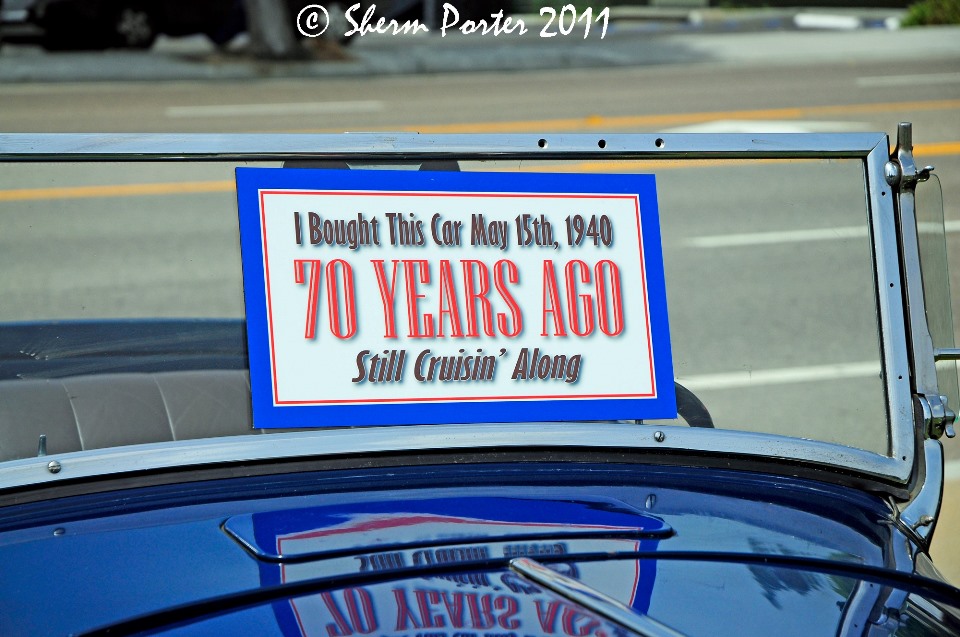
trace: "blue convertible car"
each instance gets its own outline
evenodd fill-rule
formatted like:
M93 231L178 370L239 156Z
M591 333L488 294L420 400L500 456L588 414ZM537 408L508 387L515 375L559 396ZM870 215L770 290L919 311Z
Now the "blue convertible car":
M892 152L886 134L446 136L394 135L188 136L0 135L0 555L0 635L223 634L342 637L581 637L763 635L960 635L960 589L939 574L928 556L945 482L942 437L952 436L957 384L942 208L936 177L913 160L910 124L902 124Z

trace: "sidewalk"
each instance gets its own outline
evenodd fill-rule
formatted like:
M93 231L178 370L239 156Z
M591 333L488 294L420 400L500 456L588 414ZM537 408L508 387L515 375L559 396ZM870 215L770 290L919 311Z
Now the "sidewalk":
M299 62L264 62L237 53L219 52L203 37L161 38L151 52L118 50L50 54L34 46L5 46L0 52L0 82L231 80L289 77L312 78L437 73L540 70L695 63L778 64L808 63L818 60L889 58L899 60L923 59L927 54L960 55L960 26L896 30L881 28L896 11L867 11L824 14L820 18L783 10L698 11L675 14L624 7L612 12L610 27L602 40L596 24L586 40L581 32L552 38L540 38L541 16L524 16L527 34L466 35L456 32L409 35L365 34L346 47L347 60L315 60ZM846 26L815 30L798 29L796 19L802 15L806 21L848 21Z

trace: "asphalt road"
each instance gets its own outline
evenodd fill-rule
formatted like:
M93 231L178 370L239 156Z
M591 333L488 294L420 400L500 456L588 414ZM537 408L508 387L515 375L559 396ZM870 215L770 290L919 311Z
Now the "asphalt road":
M630 67L515 72L201 82L36 83L0 85L0 130L11 132L265 132L362 131L594 133L639 132L894 131L898 121L914 122L918 164L935 164L942 178L947 220L960 221L960 50L932 44L922 64L898 54L897 32L873 55L791 57L763 53L776 42L744 36L747 52L730 40L692 62ZM886 444L880 430L857 431L863 422L882 422L882 390L871 364L878 360L869 259L865 235L800 240L775 233L797 229L839 229L863 225L863 193L856 163L817 161L750 165L708 164L691 168L590 165L583 170L654 170L658 176L674 355L678 377L700 393L721 425L757 421L761 430L812 436L882 450ZM241 316L242 302L231 166L17 166L0 171L0 272L0 320L110 316ZM805 35L821 49L842 51L844 34L790 34L782 46L803 47ZM959 525L960 482L948 486L944 526ZM722 244L732 233L769 233L770 242ZM940 562L955 580L960 580L960 560L945 547ZM951 470L960 463L960 442L946 443ZM949 235L954 264L960 257L960 233ZM552 170L556 166L524 164L503 169ZM836 368L810 380L804 373L826 365ZM116 242L107 250L96 237L105 232ZM42 232L47 241L43 249L29 242ZM702 39L685 45L702 52Z

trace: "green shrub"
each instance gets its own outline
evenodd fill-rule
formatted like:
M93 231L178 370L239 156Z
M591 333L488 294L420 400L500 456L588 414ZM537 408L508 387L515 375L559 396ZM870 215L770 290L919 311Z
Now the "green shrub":
M902 26L941 25L948 24L960 24L960 0L924 0L910 6L902 22Z

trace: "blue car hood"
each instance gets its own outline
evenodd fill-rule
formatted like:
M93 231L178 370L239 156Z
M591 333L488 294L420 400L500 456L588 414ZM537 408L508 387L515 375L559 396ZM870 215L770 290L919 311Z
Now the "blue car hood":
M614 619L526 576L517 566L517 559L529 558L634 614L688 635L829 635L880 621L876 614L877 590L917 592L916 576L898 565L894 547L907 545L885 501L853 490L801 480L735 472L583 464L564 467L567 484L547 480L559 466L544 464L521 468L496 465L472 467L400 468L372 472L336 471L144 488L9 507L0 527L0 635L62 635L109 628L104 634L157 633L420 637L608 637L635 634ZM497 486L490 483L518 470L525 476ZM939 601L957 589L935 589ZM429 488L410 488L418 479L431 483ZM384 489L384 483L409 485L403 489Z

